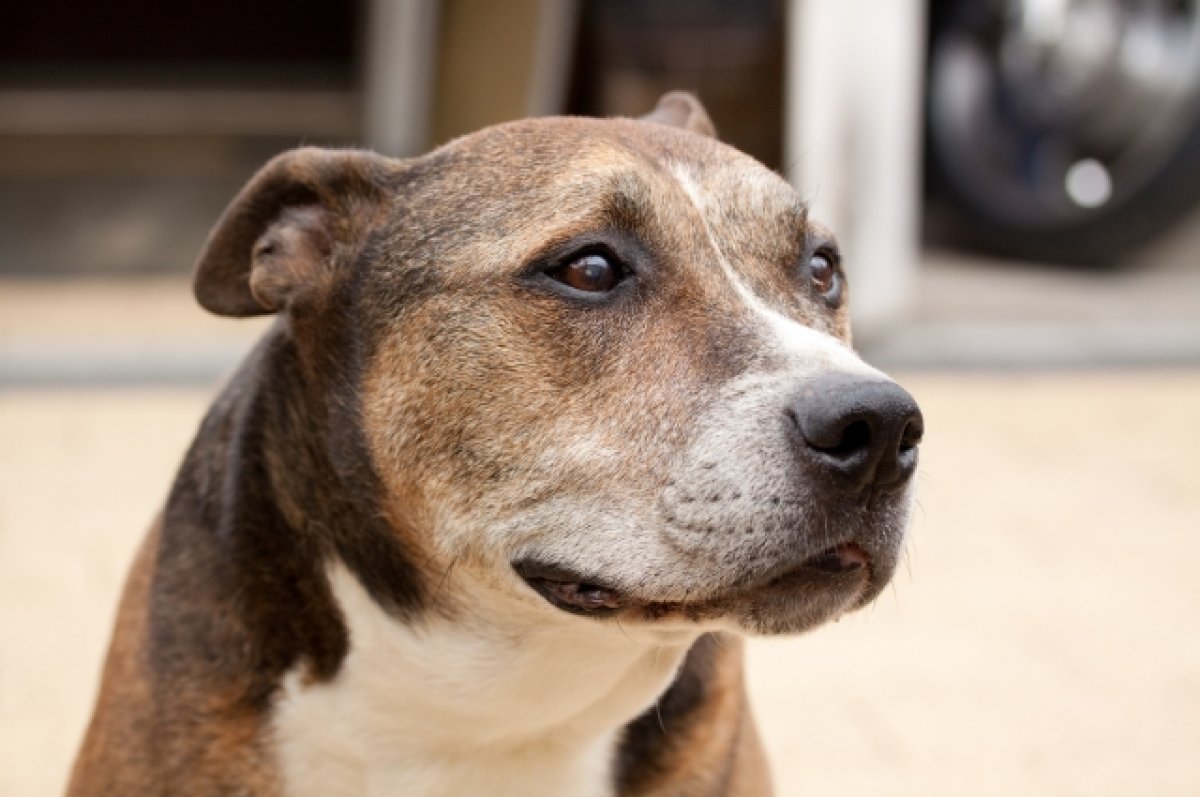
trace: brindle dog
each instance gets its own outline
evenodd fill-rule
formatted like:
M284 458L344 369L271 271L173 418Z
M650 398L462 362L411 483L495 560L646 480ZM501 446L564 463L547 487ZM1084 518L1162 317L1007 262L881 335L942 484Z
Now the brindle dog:
M70 795L103 795L765 795L770 783L744 693L740 635L803 632L873 599L892 575L904 538L922 419L912 398L849 349L846 292L837 246L783 179L713 138L712 123L694 98L674 92L643 120L538 119L488 128L413 160L395 160L360 151L296 150L273 159L232 202L199 257L194 290L204 308L227 317L278 313L273 326L215 401L133 566L120 609L96 709L75 767Z

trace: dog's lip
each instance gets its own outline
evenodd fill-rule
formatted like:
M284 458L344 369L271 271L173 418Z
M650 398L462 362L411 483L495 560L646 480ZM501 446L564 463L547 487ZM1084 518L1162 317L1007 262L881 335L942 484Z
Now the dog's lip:
M606 616L616 613L630 604L619 590L585 577L573 570L560 565L534 560L522 560L513 564L513 568L526 583L552 605L569 612L591 616Z
M870 579L871 557L863 547L854 542L845 542L826 548L794 565L772 573L750 586L738 588L729 594L706 599L669 601L639 599L596 578L584 575L569 567L537 560L522 560L514 563L513 568L528 585L549 603L562 610L589 617L608 617L629 609L642 609L653 615L660 615L678 609L725 606L735 602L740 598L766 592L774 592L811 587L837 588Z
M811 569L833 574L839 574L853 572L870 566L870 556L858 543L848 542L830 547L807 559L797 569ZM794 570L784 574L784 578Z

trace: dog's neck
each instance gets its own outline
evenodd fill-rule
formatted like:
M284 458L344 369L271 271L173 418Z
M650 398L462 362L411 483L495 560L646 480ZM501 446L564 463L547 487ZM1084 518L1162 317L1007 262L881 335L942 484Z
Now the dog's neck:
M623 728L649 708L670 684L697 632L646 638L634 630L559 613L465 578L454 583L464 609L451 618L429 605L428 587L412 569L411 557L382 545L394 540L371 505L372 474L351 467L363 457L355 439L337 440L338 431L355 425L338 421L321 396L308 396L293 345L279 327L264 344L258 378L225 396L209 420L226 426L227 456L240 458L234 471L247 483L212 480L213 490L230 491L211 502L229 509L218 522L220 544L247 548L233 559L254 570L250 585L279 570L277 591L304 595L303 608L293 605L286 613L242 618L253 639L262 643L264 660L291 664L277 677L257 663L254 670L274 679L271 719L285 795L385 795L389 794L596 797L612 793ZM319 425L306 433L329 444L298 452L287 462L272 461L270 441L296 436L295 417ZM282 539L306 556L281 570L279 558L267 562L256 554L274 552ZM318 518L304 515L314 505L326 513ZM290 402L306 402L303 413L289 409ZM254 605L275 605L267 594ZM227 585L226 596L246 589Z
M546 623L544 613L485 602L473 604L496 608L452 621L429 617L412 624L399 621L378 606L344 565L335 562L329 569L330 583L349 630L350 650L337 677L326 683L309 683L302 668L289 673L273 716L286 795L397 794L453 795L479 793L494 795L606 795L613 789L615 758L622 728L651 705L670 683L692 639L669 643L635 640L612 628L565 616L560 623Z

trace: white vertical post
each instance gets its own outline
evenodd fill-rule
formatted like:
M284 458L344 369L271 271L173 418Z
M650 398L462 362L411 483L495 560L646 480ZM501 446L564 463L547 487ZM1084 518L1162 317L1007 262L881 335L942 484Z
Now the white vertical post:
M831 226L842 243L850 278L855 330L868 336L899 320L912 304L919 258L920 146L925 0L791 0L788 7L786 51L785 165L799 191L810 201L813 217Z
M422 153L429 145L433 91L435 84L434 68L439 28L439 0L370 0L367 13L364 103L364 132L367 145L382 153L395 156L407 156Z

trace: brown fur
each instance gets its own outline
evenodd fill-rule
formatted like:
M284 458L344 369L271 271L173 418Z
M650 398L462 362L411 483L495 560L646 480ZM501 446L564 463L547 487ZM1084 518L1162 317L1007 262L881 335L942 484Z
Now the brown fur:
M542 120L491 128L421 158L402 162L354 151L297 150L269 163L229 206L198 263L195 294L205 308L231 317L280 311L279 320L213 404L182 467L162 517L141 550L125 591L94 717L76 764L69 794L277 795L278 787L266 721L284 673L300 665L312 683L334 679L351 641L322 567L337 556L396 622L460 611L454 574L495 582L497 550L477 540L442 540L433 532L444 517L469 518L481 528L552 496L621 492L650 500L669 485L670 467L715 388L765 358L746 310L714 264L704 223L666 165L687 165L713 193L750 197L723 207L713 233L753 290L796 319L843 339L849 334L844 306L824 307L797 282L794 266L815 236L823 236L784 183L716 141L704 110L686 95L668 95L650 121ZM695 644L669 691L625 729L615 776L622 795L765 795L770 787L743 686L740 642L710 633ZM550 293L530 282L539 265L596 240L643 267L638 287L601 308ZM625 452L619 460L596 460L559 445L583 429L599 447Z
M677 679L652 710L633 722L627 730L620 770L620 793L649 797L707 797L712 794L742 797L770 794L770 780L744 689L741 639L716 633L702 638L693 646Z

